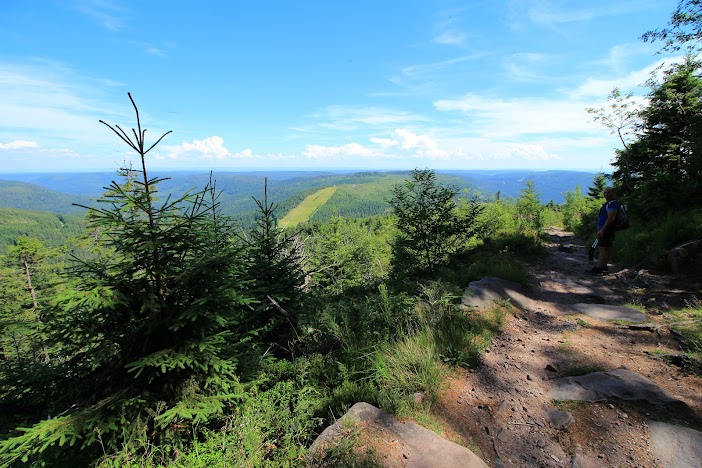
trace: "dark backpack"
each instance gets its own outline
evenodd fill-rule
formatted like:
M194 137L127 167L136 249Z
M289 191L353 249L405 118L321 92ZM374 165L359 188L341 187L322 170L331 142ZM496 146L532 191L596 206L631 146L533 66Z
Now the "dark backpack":
M620 203L616 215L614 223L614 227L615 231L623 230L629 228L630 226L628 209L626 205Z

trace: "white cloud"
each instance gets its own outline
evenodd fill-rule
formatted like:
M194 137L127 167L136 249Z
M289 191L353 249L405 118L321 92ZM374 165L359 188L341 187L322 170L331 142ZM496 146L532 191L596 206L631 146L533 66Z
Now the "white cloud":
M401 147L408 150L412 150L416 156L424 156L432 159L446 157L450 155L448 153L440 149L438 143L432 138L426 135L419 135L407 129L396 129L394 133L396 137L400 140Z
M387 148L388 147L396 146L399 142L389 139L385 138L381 138L373 137L369 140L374 143Z
M448 45L462 45L466 38L465 34L459 32L453 31L445 31L434 37L433 41L436 43Z
M470 94L461 98L439 100L434 102L435 108L440 111L457 111L463 113L469 120L468 125L472 133L497 138L514 138L529 134L576 133L588 130L588 116L584 108L591 106L592 102L539 98L491 99L486 97Z
M162 150L166 156L161 155L160 158L165 158L173 160L184 159L232 160L251 159L256 158L251 149L245 149L234 154L225 147L223 138L217 136L213 136L200 140L194 140L192 143L186 142L176 146L164 146Z
M0 150L11 150L26 149L30 148L35 149L39 148L39 144L35 142L19 140L15 140L8 143L0 143Z
M600 99L607 96L611 92L614 87L618 87L622 92L626 92L641 88L650 77L653 72L663 65L667 64L678 63L683 59L679 56L666 59L660 59L641 69L632 71L625 75L608 78L589 78L581 85L573 91L568 92L570 99L596 98Z

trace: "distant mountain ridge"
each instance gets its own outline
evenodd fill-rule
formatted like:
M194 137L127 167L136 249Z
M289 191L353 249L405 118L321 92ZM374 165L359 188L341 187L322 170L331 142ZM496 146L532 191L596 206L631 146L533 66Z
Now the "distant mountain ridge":
M252 218L257 207L253 198L263 199L264 178L268 177L268 201L279 204L279 216L285 214L309 195L322 188L333 186L343 187L312 218L321 220L335 214L343 216L365 216L387 211L387 202L391 195L391 187L408 179L409 171L324 172L316 171L271 171L267 172L217 172L212 175L221 194L220 203L224 214L240 219ZM115 172L100 173L0 174L0 208L13 208L74 214L84 213L84 209L71 205L76 203L89 205L104 192L104 188L120 178ZM573 171L533 171L517 170L505 171L455 170L451 171L437 171L437 178L442 184L453 185L471 195L476 194L485 199L494 199L498 192L502 198L517 197L528 179L533 179L542 202L562 203L564 193L578 186L585 192L597 173ZM148 175L169 178L159 185L160 193L177 195L189 190L198 190L206 185L210 177L210 172L153 172Z

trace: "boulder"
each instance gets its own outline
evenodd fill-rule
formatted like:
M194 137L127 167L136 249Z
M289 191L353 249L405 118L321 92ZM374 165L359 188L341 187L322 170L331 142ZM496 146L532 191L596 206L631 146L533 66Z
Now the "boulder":
M485 468L489 466L468 449L442 438L432 431L412 422L402 422L385 412L367 403L361 402L352 406L347 413L334 424L326 428L310 447L310 457L317 455L327 447L333 444L342 433L342 429L350 424L358 426L362 440L364 435L368 436L365 440L372 445L382 444L383 466L390 467L443 467Z
M667 258L668 264L672 272L677 273L692 268L694 268L696 261L702 252L702 239L687 242L670 249L667 254Z

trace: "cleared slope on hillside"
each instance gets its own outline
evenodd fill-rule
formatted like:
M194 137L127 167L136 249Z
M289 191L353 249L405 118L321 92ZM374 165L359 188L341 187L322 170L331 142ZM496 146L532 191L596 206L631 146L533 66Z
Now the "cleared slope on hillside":
M317 191L305 198L301 203L286 214L280 222L280 225L284 227L294 227L301 223L308 221L312 215L332 197L336 191L338 187L329 187Z

